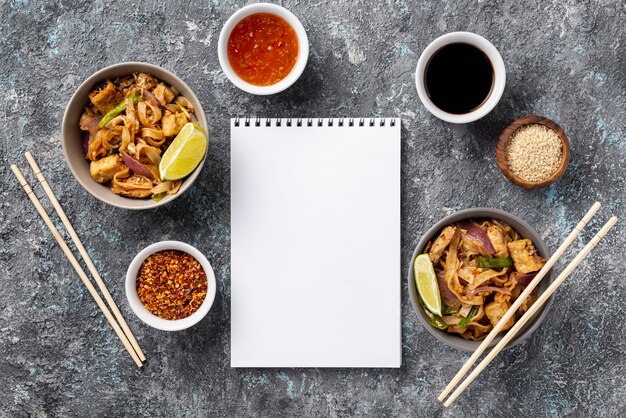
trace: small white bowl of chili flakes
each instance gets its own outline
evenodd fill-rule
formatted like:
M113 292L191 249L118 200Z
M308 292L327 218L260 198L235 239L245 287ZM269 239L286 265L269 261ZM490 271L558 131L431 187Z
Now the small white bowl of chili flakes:
M176 331L188 328L196 324L206 316L214 302L216 291L216 279L211 265L205 256L193 246L179 241L163 241L148 246L133 259L126 274L126 292L128 301L135 314L146 324L163 331Z

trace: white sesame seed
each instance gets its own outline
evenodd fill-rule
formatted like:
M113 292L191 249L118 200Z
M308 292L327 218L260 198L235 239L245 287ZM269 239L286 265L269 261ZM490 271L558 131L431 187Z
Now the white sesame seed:
M527 182L539 182L547 179L551 176L558 170L562 157L562 143L557 133L552 129L544 125L538 124L529 124L521 127L514 131L510 138L506 148L506 162L510 170L518 177Z

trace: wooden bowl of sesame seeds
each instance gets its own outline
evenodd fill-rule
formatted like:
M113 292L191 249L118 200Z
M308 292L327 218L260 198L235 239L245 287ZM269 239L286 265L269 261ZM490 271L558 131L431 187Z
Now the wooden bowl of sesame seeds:
M496 147L496 157L499 167L506 178L512 182L527 189L531 189L548 186L561 178L568 166L570 155L570 146L569 141L562 128L552 120L540 116L530 115L517 119L503 130Z

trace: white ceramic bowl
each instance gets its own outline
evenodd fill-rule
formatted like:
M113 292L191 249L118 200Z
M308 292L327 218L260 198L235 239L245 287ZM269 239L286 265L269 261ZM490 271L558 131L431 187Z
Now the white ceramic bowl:
M468 32L453 32L444 35L436 39L426 47L419 58L415 76L417 89L420 99L426 108L434 115L440 119L452 123L460 124L472 122L481 118L490 112L498 103L503 93L506 82L506 69L502 58L495 46L486 39L476 34ZM453 43L464 43L472 45L484 52L491 62L493 67L495 81L490 94L486 101L476 109L468 113L462 114L454 114L443 111L434 104L429 97L425 85L425 72L428 64L431 58L438 50L447 45Z
M214 301L216 293L216 279L211 265L207 259L201 252L191 245L177 241L161 241L147 247L136 255L132 261L127 271L125 284L127 297L129 304L133 311L145 324L164 331L176 331L188 328L196 324L206 316L210 309ZM189 254L199 261L206 274L208 282L207 294L202 304L198 310L188 317L177 320L169 320L161 318L153 314L143 305L138 296L136 289L136 281L140 267L145 259L152 254L164 250L179 250Z
M303 26L296 16L288 10L278 5L267 3L256 3L245 6L233 14L226 22L221 31L218 42L218 55L220 64L222 69L225 74L233 84L242 90L255 95L271 95L282 91L288 88L299 78L307 64L309 52L308 38L305 30ZM233 29L243 18L256 13L269 13L280 17L286 21L294 30L298 39L298 56L294 67L286 77L277 83L269 86L257 86L249 83L240 78L234 71L231 66L227 53L227 48L228 40Z

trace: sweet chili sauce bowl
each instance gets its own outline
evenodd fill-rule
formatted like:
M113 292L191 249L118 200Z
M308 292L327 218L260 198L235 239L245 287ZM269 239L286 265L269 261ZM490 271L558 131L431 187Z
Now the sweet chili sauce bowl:
M420 305L418 293L415 282L414 263L417 256L423 254L428 243L438 237L443 228L457 222L474 219L496 219L510 225L520 236L531 240L540 256L547 260L550 256L548 249L538 233L529 225L518 217L505 211L489 208L474 208L462 210L445 217L428 229L417 244L410 263L407 277L410 299L419 321L432 336L447 346L466 352L474 352L482 342L482 340L473 341L464 339L462 336L438 329L434 327ZM526 340L538 328L545 317L553 301L551 296L531 320L525 325L505 348L510 348ZM538 297L542 294L553 281L553 275L549 271L536 287ZM500 333L488 346L488 351L499 343L504 333Z
M308 60L309 50L308 38L305 30L302 24L296 16L288 10L278 5L267 3L254 3L246 6L240 9L231 16L226 22L221 30L218 42L218 55L221 68L224 73L233 84L240 89L248 93L256 95L270 95L278 93L285 90L298 80L305 68ZM231 65L228 55L227 49L230 36L234 28L240 21L249 16L258 13L265 13L274 15L279 17L286 21L294 30L298 41L298 55L294 66L290 72L286 77L274 84L266 86L260 86L252 84L244 80L236 73Z
M189 328L195 325L199 322L207 315L211 308L216 295L216 279L211 265L207 258L198 250L194 247L188 244L178 241L162 241L150 245L137 254L130 264L126 274L125 285L126 294L128 302L135 315L146 324L154 328L165 331L177 331ZM181 319L174 320L170 320L159 317L148 310L141 301L137 292L137 280L142 263L151 255L164 250L178 250L191 255L200 263L206 275L207 281L207 293L199 309L189 316Z

